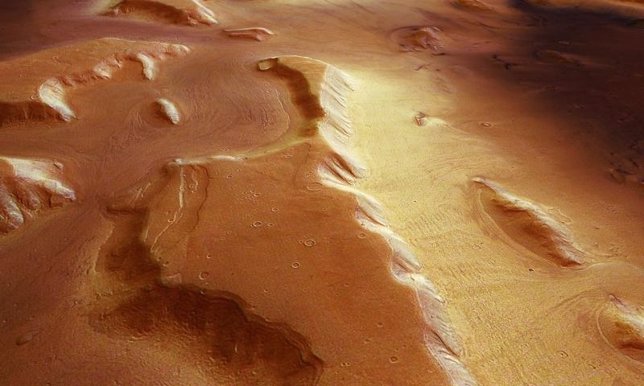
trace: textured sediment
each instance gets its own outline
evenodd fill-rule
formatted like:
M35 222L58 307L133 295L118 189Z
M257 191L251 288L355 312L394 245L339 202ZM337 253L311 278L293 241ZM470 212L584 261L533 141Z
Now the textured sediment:
M488 0L353 2L306 1L114 0L87 3L59 0L51 2L7 2L0 13L0 236L0 384L95 384L276 385L529 385L564 384L634 386L644 383L641 285L644 275L641 244L643 155L641 130L643 92L636 81L641 76L639 3L607 0L587 1L507 2Z

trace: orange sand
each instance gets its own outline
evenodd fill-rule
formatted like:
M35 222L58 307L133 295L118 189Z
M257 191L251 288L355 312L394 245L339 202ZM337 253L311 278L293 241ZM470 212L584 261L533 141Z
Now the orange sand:
M610 0L527 2L468 0L438 2L139 0L79 2L53 0L0 5L0 345L0 384L333 385L639 385L644 383L644 175L642 3Z

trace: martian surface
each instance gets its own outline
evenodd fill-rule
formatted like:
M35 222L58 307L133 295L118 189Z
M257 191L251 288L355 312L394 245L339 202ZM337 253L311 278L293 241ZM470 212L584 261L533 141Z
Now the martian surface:
M644 385L644 1L633 0L5 0L0 3L0 385L312 385L349 386Z

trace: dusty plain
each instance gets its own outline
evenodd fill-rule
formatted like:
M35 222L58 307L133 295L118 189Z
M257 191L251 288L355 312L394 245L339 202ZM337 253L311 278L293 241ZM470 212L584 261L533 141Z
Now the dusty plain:
M641 1L599 0L284 1L280 0L51 0L1 2L0 14L0 385L644 385L644 5Z

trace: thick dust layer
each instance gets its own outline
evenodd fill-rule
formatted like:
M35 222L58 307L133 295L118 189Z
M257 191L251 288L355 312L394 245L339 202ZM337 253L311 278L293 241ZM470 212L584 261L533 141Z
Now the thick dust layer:
M644 6L639 1L375 1L51 0L0 4L0 344L0 384L343 385L639 385L644 383L644 78Z

